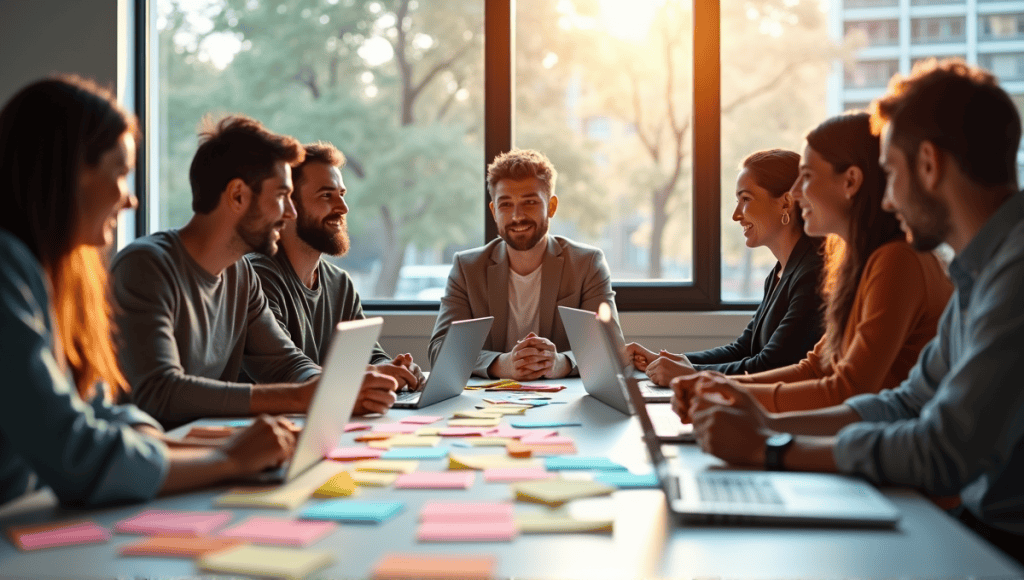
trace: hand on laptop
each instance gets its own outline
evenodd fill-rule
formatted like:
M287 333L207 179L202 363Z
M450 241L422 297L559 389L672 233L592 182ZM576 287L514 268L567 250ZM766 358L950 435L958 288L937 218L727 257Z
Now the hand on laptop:
M657 385L664 386L668 386L673 379L681 376L695 374L696 372L689 360L683 355L675 355L666 351L662 350L659 356L649 363L646 368L646 375Z
M279 466L293 454L296 442L296 433L291 422L283 417L275 417L264 414L257 417L250 426L231 436L221 448L234 467L234 475L246 475L255 474L269 468Z
M634 368L642 372L646 371L648 364L653 361L659 356L654 352L649 350L639 344L634 342L626 345L626 351L627 355L632 361Z
M375 365L371 365L376 372L392 377L398 382L398 389L406 388L413 391L418 390L425 383L425 378L419 366L414 362L411 354L406 353L396 356L391 362Z
M373 413L385 414L396 401L395 391L398 387L398 382L393 377L374 371L372 365L368 365L353 411L353 415L363 415Z
M689 411L697 441L705 452L716 456L731 464L764 466L765 458L765 440L774 433L768 428L769 419L768 413L748 392L728 377L720 374L714 375L702 372L696 380L696 392L692 398Z
M705 377L726 377L717 371L702 371L702 372L679 376L671 380L669 384L673 391L671 402L672 408L684 423L691 423L690 410L691 402L695 394L698 381Z

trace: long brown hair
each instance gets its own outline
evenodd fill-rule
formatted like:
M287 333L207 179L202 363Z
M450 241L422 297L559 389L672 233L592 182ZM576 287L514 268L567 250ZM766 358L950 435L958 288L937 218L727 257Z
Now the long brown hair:
M854 166L863 172L863 180L851 207L849 243L845 243L836 236L831 236L827 246L826 275L822 283L822 294L828 297L824 305L826 325L823 364L830 365L832 357L842 351L842 342L864 267L871 254L884 243L905 237L895 216L883 210L881 206L885 188L885 176L879 164L879 138L872 134L869 115L863 112L840 115L827 120L807 134L807 145L830 164L834 172L841 173Z
M0 213L0 227L9 231L29 248L49 275L56 334L72 372L78 393L84 399L92 398L97 381L106 382L108 398L129 390L118 364L114 346L106 260L97 247L75 244L78 173L83 164L95 167L103 153L111 150L126 133L137 135L135 118L119 106L111 93L91 81L74 76L60 76L34 83L19 91L0 112L0 190L5 211Z

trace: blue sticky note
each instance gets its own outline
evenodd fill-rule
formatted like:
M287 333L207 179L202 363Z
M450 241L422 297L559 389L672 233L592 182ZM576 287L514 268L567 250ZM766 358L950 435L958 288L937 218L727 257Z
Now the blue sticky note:
M383 454L380 459L393 459L397 460L418 459L440 459L448 456L448 450L444 448L425 448L410 447L406 448L393 448Z
M341 498L321 502L310 506L303 510L298 516L303 519L362 522L373 522L380 523L395 515L403 507L404 503L397 501L391 502L363 501Z
M642 474L639 475L628 472L613 471L599 473L594 476L595 480L606 484L625 489L636 488L655 488L659 486L659 481L656 473Z
M224 422L223 425L228 427L239 428L244 428L249 426L253 423L253 419L238 419Z
M514 421L510 423L512 427L521 428L544 428L571 427L582 426L582 423L574 421Z
M546 468L550 471L559 470L593 470L616 471L626 471L625 467L610 460L604 457L559 456L552 456L545 459Z

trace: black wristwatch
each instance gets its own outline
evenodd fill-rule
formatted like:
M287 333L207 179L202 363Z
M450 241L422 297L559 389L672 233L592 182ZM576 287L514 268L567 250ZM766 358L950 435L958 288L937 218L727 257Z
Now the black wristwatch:
M765 442L765 468L768 470L780 471L785 469L783 463L783 456L786 450L792 445L794 438L790 433L779 433L769 437Z

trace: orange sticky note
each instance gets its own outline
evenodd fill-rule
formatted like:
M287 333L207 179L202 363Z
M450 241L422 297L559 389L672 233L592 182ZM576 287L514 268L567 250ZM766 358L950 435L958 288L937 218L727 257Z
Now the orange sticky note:
M488 556L475 557L431 556L407 554L392 554L384 557L373 569L372 578L378 580L487 580L493 577L496 559Z
M149 536L141 541L119 547L119 554L127 556L145 556L191 558L196 558L211 553L240 545L242 541L237 539L182 536L158 536Z

